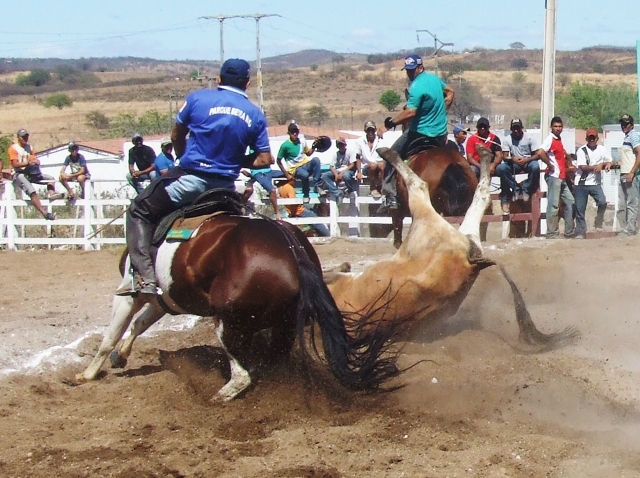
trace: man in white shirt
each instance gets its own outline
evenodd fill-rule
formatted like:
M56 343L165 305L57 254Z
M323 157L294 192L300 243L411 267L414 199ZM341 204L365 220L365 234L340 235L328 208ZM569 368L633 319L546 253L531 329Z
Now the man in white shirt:
M374 121L367 121L364 125L365 136L359 138L356 142L357 174L357 179L362 180L363 172L368 176L370 187L370 192L371 196L377 199L381 197L381 191L385 166L385 162L378 154L376 149L380 147L380 139L377 134L377 129Z
M630 115L626 114L621 117L619 121L622 131L625 135L622 146L620 149L620 180L618 190L618 210L616 211L618 222L623 229L617 234L623 236L631 236L637 234L637 223L639 196L640 151L640 136L634 129L634 118Z
M586 135L587 144L577 150L576 157L577 170L574 182L574 194L576 209L576 239L585 239L587 229L585 215L589 195L594 199L597 209L594 226L597 231L602 229L603 221L607 203L605 195L601 185L601 170L610 171L612 160L604 147L598 144L598 131L592 128L587 130Z
M345 138L340 137L335 141L337 150L329 171L323 173L321 177L330 195L339 205L345 197L344 192L339 189L338 184L340 181L344 181L348 193L358 190L357 180L355 179L356 171L356 158L354 152L348 149Z

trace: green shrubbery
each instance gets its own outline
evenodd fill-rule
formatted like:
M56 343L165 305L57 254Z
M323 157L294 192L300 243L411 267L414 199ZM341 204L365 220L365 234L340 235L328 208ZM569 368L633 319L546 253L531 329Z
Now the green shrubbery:
M72 99L67 95L63 93L57 93L48 97L44 102L44 107L48 108L53 106L59 108L57 109L61 109L64 107L72 107L73 103Z

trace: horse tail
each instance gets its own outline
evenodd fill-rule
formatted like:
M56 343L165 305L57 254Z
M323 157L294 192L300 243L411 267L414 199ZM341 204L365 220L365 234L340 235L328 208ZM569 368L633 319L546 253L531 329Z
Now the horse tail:
M368 334L353 338L349 336L345 324L345 318L338 308L322 276L321 270L312 261L296 236L286 226L281 228L291 244L298 268L299 278L299 294L295 313L298 337L304 354L309 353L305 345L305 330L310 320L312 326L311 341L313 349L317 352L313 331L313 323L317 324L320 330L325 359L332 374L347 388L359 390L376 388L386 380L398 374L395 358L387 353L394 331L393 327L380 327Z
M579 331L574 327L568 327L561 331L549 334L546 334L538 330L533 321L522 296L517 286L502 265L498 264L501 272L509 284L513 295L517 321L519 327L521 340L530 345L541 345L543 350L547 350L567 341L573 340L579 337Z

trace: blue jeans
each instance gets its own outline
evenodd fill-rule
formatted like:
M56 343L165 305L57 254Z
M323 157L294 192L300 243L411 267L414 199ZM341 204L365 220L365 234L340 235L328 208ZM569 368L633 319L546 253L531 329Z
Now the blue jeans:
M587 229L585 215L589 195L593 198L597 206L597 211L594 226L596 228L602 228L606 206L606 198L603 190L600 185L575 185L574 190L576 213L576 235L585 236Z
M259 183L269 194L274 188L272 179L277 178L283 178L285 177L283 172L278 170L271 170L269 173L261 172L252 175L252 179Z
M340 192L336 182L335 177L332 171L328 171L323 173L321 177L330 195L335 198ZM358 186L355 177L356 171L352 170L344 171L342 178L347 188L351 191L357 191Z
M321 237L326 237L330 236L330 232L328 228L323 224L309 224ZM305 208L304 212L297 217L318 217L316 213L306 208Z
M563 217L565 222L564 233L565 237L573 237L575 233L574 215L575 201L573 196L565 180L547 175L545 178L548 187L546 216L547 226L547 237L555 237L559 235L558 229L559 227L559 204L562 199L564 207L564 213Z
M157 175L156 171L152 171L149 173L141 175L136 178L133 177L129 171L126 176L127 181L136 191L138 195L142 193L145 188L140 184L144 181L152 181L156 179Z
M176 206L181 207L190 204L202 194L207 191L214 189L225 189L235 191L235 182L233 179L220 176L214 176L208 177L186 174L170 182L166 182L164 188L170 199Z
M319 187L321 178L321 164L319 158L315 157L308 162L301 166L296 168L294 176L302 181L302 189L303 197L309 197L310 190L309 177L313 179L314 186Z
M638 176L634 177L631 183L625 181L626 175L622 172L618 189L618 204L617 219L622 231L630 235L635 235L637 232L637 223L639 196L639 181Z
M522 192L526 193L531 196L539 189L540 173L540 168L538 160L534 160L527 163L524 167L510 161L503 161L496 169L496 174L500 177L501 189L500 197L504 196L510 200L517 194L519 188L514 175L526 173L528 177L523 183L522 188Z

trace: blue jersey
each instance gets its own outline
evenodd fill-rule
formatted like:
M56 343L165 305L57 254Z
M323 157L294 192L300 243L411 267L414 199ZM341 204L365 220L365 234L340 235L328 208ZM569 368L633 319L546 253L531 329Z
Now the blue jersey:
M216 90L204 89L189 94L176 117L176 122L190 130L184 154L180 159L180 167L191 172L201 172L207 174L215 174L235 178L239 175L243 159L248 147L257 153L270 152L266 118L259 108L249 101L244 91L230 86L219 86Z
M156 172L159 177L162 170L169 170L175 168L175 163L173 157L167 157L164 153L160 153L156 158L154 163Z

